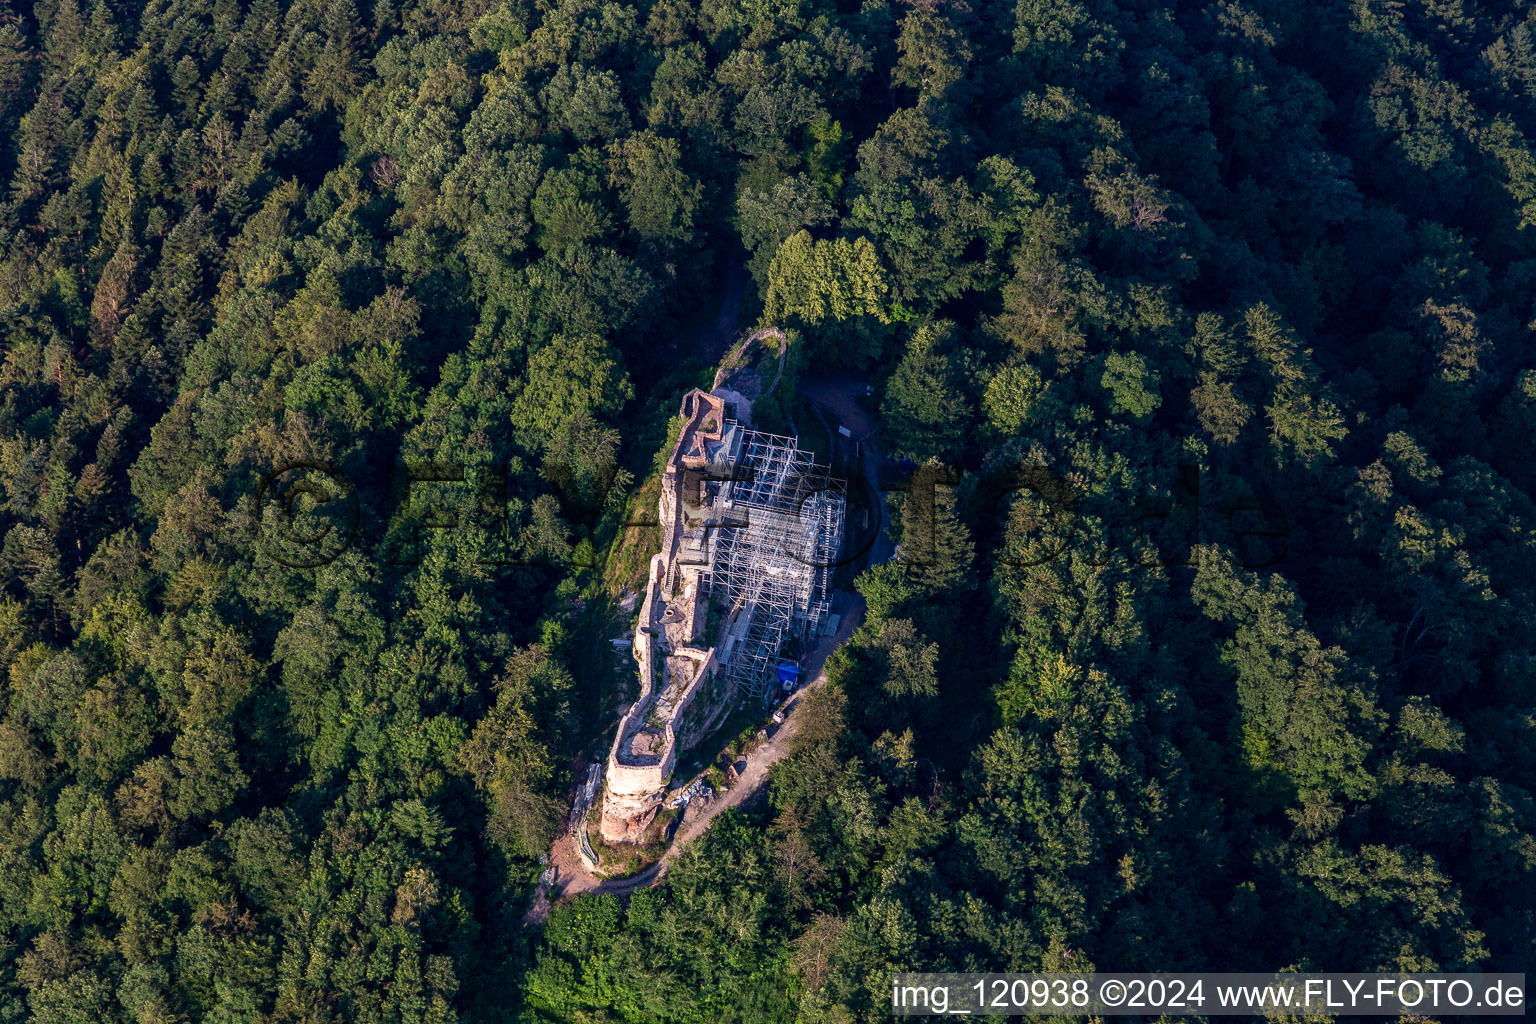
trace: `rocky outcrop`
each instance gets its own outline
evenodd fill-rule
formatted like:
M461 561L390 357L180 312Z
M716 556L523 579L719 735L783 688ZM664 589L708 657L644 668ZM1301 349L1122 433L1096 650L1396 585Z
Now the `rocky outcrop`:
M678 732L685 712L716 675L715 649L695 643L708 605L699 598L699 573L707 564L709 530L697 519L711 472L729 464L736 423L729 415L739 396L724 391L706 392L696 389L685 395L680 412L685 422L664 473L658 507L663 534L661 552L652 558L632 648L642 692L622 720L609 753L600 830L606 842L632 842L641 837L663 801L681 743ZM698 724L716 719L715 714L687 715L684 742L698 738Z

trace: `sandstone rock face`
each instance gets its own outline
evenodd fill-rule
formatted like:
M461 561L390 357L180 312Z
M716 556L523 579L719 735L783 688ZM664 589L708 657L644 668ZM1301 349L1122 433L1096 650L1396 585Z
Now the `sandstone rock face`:
M682 399L680 435L663 471L658 502L661 548L652 559L631 647L642 692L623 718L610 750L600 833L609 843L639 840L664 800L679 751L701 741L736 705L739 689L758 694L785 634L813 635L829 608L829 556L840 548L844 486L790 437L752 430L745 397L722 387L718 373L715 391L692 390ZM728 769L734 780L745 764Z
M659 766L651 768L635 768L621 765L615 766L611 761L607 780L608 790L603 805L600 830L603 839L608 842L635 842L641 837L661 805L666 784ZM670 776L671 765L667 765L666 775Z
M698 565L680 566L679 551L687 527L682 506L686 504L685 478L690 468L696 472L715 458L727 423L725 401L720 395L694 391L684 398L683 413L687 422L664 473L658 510L663 530L662 551L652 559L632 648L643 692L622 721L609 753L600 829L605 842L638 841L662 804L681 744L674 725L715 672L714 651L695 646L694 638L699 626ZM696 528L691 532L701 537L705 532Z
M724 679L714 644L731 623L710 623L708 597L701 592L713 558L722 509L712 508L723 482L737 479L731 473L748 431L747 402L739 393L722 389L707 393L696 389L684 397L681 413L685 423L663 473L658 504L663 543L652 560L631 646L642 691L621 722L609 753L600 833L607 842L632 842L640 839L663 802L679 753L717 726L735 704L735 684ZM718 636L700 637L706 630Z

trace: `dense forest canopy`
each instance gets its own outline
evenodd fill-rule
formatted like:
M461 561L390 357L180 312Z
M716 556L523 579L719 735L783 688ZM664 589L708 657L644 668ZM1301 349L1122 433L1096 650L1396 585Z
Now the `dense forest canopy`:
M1536 7L1526 0L1220 0L1204 5L1145 0L0 0L0 661L0 1022L841 1022L883 1020L889 970L1523 970L1536 960L1536 353ZM853 369L874 381L884 449L921 467L891 509L904 556L861 575L865 623L837 655L761 811L723 815L656 888L559 905L541 929L520 924L581 751L602 740L627 685L600 656L628 499L653 473L681 392L711 376L684 339L729 266L745 266L747 315L791 330L786 372L761 414L791 421L796 376ZM295 538L282 513L301 505L312 522Z

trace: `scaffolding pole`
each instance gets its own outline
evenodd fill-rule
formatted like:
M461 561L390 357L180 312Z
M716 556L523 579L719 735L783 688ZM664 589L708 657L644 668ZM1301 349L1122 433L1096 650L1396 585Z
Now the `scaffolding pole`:
M705 577L710 597L729 613L748 620L732 650L727 675L744 693L761 696L787 637L804 641L815 635L830 610L831 571L841 543L846 506L845 482L831 477L827 468L816 463L813 454L800 449L794 438L745 429L730 480L722 487L718 507L726 516L719 521L713 555Z

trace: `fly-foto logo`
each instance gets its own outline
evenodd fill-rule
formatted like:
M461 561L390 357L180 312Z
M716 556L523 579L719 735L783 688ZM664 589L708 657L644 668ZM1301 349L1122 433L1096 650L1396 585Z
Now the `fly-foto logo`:
M988 466L978 473L934 461L904 475L891 469L874 481L858 475L845 486L852 507L867 511L820 569L857 564L870 552L885 523L888 502L899 506L901 561L914 566L931 565L947 517L965 526L979 545L982 565L1022 570L1074 554L1098 565L1169 568L1186 564L1196 546L1216 544L1246 569L1276 565L1289 551L1290 523L1278 501L1225 481L1219 495L1202 496L1201 471L1194 465L1178 465L1161 488L1123 500L1112 493L1087 496L1051 467L1024 462ZM320 568L356 548L389 565L418 565L437 539L450 537L479 565L595 568L595 554L581 539L605 533L640 531L659 541L664 529L654 509L637 508L625 515L629 478L614 468L578 486L574 466L544 465L541 480L556 484L558 492L514 488L507 466L433 461L405 462L392 467L386 486L361 487L341 468L315 459L282 464L257 479L252 519L261 555L295 569ZM840 481L807 479L796 496L803 515L812 516L820 491L845 488ZM707 532L740 529L751 524L750 508L696 525ZM751 483L751 468L726 474L689 470L705 484Z

